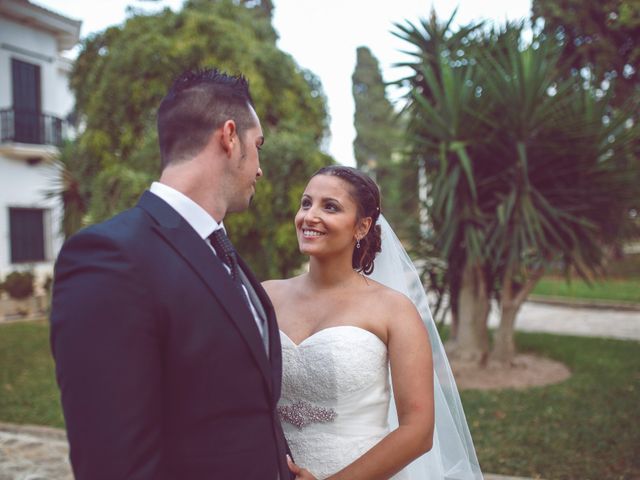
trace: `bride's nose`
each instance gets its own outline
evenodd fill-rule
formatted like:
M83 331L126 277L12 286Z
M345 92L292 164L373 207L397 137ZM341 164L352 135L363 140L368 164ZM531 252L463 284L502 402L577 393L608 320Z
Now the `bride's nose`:
M315 205L311 205L305 212L304 218L306 223L317 223L320 219L319 212L320 214L320 208Z

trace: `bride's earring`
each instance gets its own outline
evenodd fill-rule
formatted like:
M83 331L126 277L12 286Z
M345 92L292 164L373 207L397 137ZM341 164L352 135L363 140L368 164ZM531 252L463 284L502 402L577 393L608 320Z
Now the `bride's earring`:
M359 249L360 249L360 240L361 239L357 238L356 248Z

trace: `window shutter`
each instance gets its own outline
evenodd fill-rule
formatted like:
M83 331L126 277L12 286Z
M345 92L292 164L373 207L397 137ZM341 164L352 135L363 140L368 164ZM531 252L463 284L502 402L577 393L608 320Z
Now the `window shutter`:
M16 59L12 59L13 106L15 114L15 141L25 143L33 143L37 144L42 143L41 135L42 129L40 124L41 118L40 77L40 66L21 61Z
M44 231L44 210L40 209L16 208L10 208L10 229L11 251L11 259L12 263L18 263L42 261L46 260L45 256Z

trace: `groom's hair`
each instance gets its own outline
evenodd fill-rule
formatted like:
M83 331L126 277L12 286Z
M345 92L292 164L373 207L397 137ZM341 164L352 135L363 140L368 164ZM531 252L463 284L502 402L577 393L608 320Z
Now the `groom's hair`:
M234 120L240 141L245 130L255 126L255 120L249 108L254 106L250 93L247 79L241 75L229 75L214 68L194 71L186 71L177 78L160 104L157 114L157 127L162 166L163 170L168 164L188 160L195 156L205 147L213 132L219 128L228 120Z

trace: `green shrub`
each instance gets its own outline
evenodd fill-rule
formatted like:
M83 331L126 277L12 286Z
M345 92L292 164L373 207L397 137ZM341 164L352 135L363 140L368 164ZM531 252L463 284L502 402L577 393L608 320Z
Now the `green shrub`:
M11 298L20 300L27 298L33 294L34 290L34 276L32 272L20 272L16 271L8 274L2 285L3 290L7 292Z
M52 275L47 275L44 280L42 285L44 290L48 295L51 291L51 288L53 283L53 279Z

